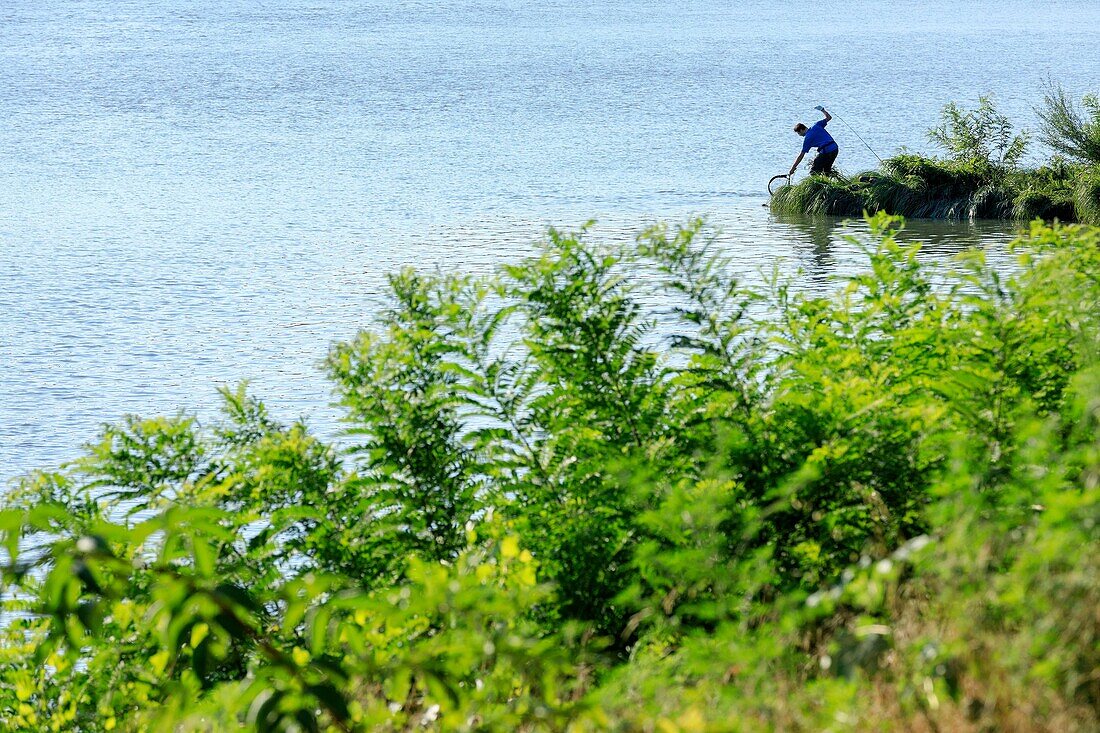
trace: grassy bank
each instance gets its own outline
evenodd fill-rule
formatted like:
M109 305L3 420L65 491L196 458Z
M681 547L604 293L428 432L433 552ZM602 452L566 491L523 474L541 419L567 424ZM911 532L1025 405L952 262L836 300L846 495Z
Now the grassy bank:
M780 188L771 199L771 209L780 214L860 216L864 212L882 212L914 218L967 219L1054 220L1100 224L1100 107L1092 96L1084 100L1092 118L1086 120L1060 89L1051 89L1039 114L1043 122L1043 141L1060 153L1045 165L1029 170L1018 165L1030 139L1027 134L1013 135L1011 124L998 113L990 100L982 99L977 109L968 111L948 104L942 123L928 134L948 154L943 159L905 153L885 160L879 169L850 176L811 176L796 184Z
M916 218L951 219L1006 219L1026 221L1034 218L1100 224L1100 170L1059 164L995 175L980 167L913 155L901 155L886 160L879 170L851 176L811 176L796 184L780 187L770 201L771 210L780 214L859 216L864 212L882 212Z
M866 268L827 297L804 296L783 282L757 291L738 286L701 225L647 231L634 242L599 247L579 235L551 234L541 254L485 278L405 272L393 277L391 307L372 328L333 348L327 365L356 447L340 456L301 424L281 424L245 389L224 391L223 419L204 426L187 416L126 420L105 430L75 465L30 476L6 496L0 517L4 620L0 627L0 727L22 731L549 731L1096 730L1100 720L1100 293L1100 228L1034 226L1019 244L1020 270L1007 277L973 254L941 271L895 241L896 219L873 219Z

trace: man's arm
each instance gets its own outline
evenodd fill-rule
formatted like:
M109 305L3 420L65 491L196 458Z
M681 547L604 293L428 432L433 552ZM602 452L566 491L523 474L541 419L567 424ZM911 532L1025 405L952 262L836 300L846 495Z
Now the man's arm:
M789 174L791 177L795 173L800 163L803 159L805 153L803 150L798 156L791 168Z
M831 121L832 117L830 113L822 107L821 111L824 115L824 120L825 118L826 123L830 121Z

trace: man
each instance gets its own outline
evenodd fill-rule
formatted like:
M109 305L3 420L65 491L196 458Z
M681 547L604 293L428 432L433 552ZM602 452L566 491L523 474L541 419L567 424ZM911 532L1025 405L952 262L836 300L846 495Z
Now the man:
M825 127L832 117L821 105L814 108L824 113L824 118L808 129L805 124L799 123L794 127L794 131L804 138L802 150L792 166L789 175L793 176L806 153L813 147L817 147L817 154L811 166L811 173L822 173L828 175L833 173L832 167L840 148Z

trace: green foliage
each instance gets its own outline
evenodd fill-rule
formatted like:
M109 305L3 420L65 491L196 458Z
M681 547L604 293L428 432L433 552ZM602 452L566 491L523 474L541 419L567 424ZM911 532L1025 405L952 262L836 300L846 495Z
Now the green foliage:
M1079 218L1083 221L1087 221L1085 214L1078 216L1078 210L1073 199L1061 192L1055 193L1029 188L1020 192L1013 201L1011 218L1019 220L1031 220L1035 219L1073 221Z
M895 238L900 219L872 217L866 269L826 297L807 297L780 280L759 291L740 286L703 222L646 230L632 243L612 247L553 230L540 254L483 279L406 271L392 278L393 304L374 327L331 350L327 364L346 415L352 446L342 457L299 424L281 425L245 387L222 391L223 417L207 426L188 416L127 420L106 428L84 458L57 472L29 474L6 496L0 515L4 617L0 629L0 724L11 730L345 731L456 730L1094 730L1100 718L1095 610L1100 604L1100 337L1100 229L1036 224L1020 242L1018 270L1003 274L972 252L945 269L925 265ZM870 186L899 207L921 186L959 193L979 168L901 155ZM846 179L812 179L823 190L854 185ZM1052 183L1073 177L1053 167L1042 174Z
M1035 109L1041 121L1041 140L1056 151L1080 163L1100 165L1100 97L1094 94L1085 95L1082 102L1084 110L1080 110L1061 86L1052 84L1045 94L1042 107Z
M772 197L770 205L774 212L780 214L835 215L848 215L851 211L862 212L867 206L867 201L851 180L838 176L812 175L796 185L787 185L780 187Z
M906 152L885 160L883 166L885 170L900 178L916 179L917 184L935 192L938 198L959 198L967 196L973 190L986 184L990 181L984 166L973 161L943 161Z
M1092 171L1080 177L1075 193L1075 206L1082 222L1100 226L1100 171Z
M952 101L943 108L939 125L929 130L928 138L945 150L953 160L994 170L1016 166L1026 149L1030 137L1026 130L1013 136L1013 126L1006 116L998 112L991 96L980 96L977 109L965 110Z
M412 553L435 559L451 558L464 544L464 528L474 512L481 483L477 452L465 440L468 429L463 423L463 375L476 347L466 337L473 326L469 321L485 291L476 283L459 278L433 278L406 271L389 279L397 306L383 316L384 334L361 333L353 342L335 347L327 362L343 402L356 426L352 432L367 439L355 451L363 457L359 472L342 489L356 504L345 526L363 525L348 542L348 562L354 565L356 574L388 583L399 577L405 559Z

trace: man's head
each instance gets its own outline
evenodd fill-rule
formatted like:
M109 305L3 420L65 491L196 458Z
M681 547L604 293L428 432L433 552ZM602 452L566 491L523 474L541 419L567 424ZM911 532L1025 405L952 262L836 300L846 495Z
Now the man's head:
M805 136L809 128L803 123L798 123L793 128L796 133L800 136Z

